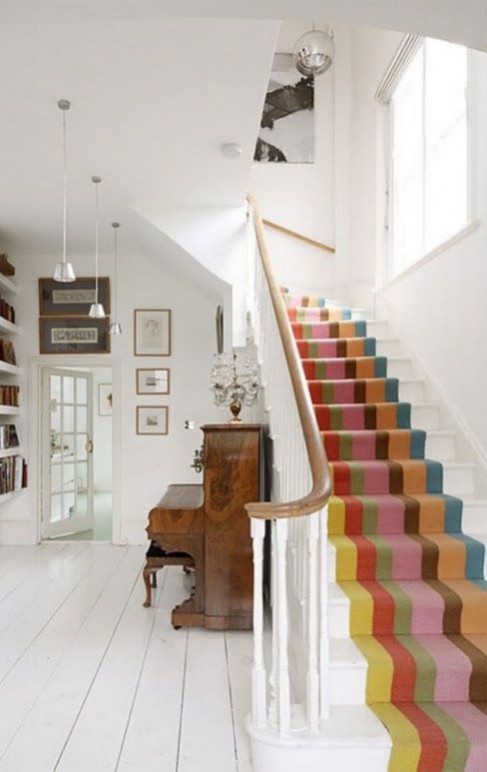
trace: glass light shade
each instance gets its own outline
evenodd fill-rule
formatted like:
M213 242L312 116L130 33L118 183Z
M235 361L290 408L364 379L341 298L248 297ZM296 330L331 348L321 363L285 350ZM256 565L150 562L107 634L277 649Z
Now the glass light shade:
M122 333L122 328L121 324L116 322L112 322L110 325L109 331L111 335L121 335Z
M323 73L331 67L334 58L335 48L333 38L326 32L318 30L311 30L300 37L296 43L294 49L293 54L295 65L298 71L305 76L318 75Z
M102 319L106 317L106 316L103 304L99 303L93 303L90 308L89 313L89 318Z
M65 283L74 282L76 278L75 272L73 266L70 262L60 262L56 264L53 276L53 279L58 282Z

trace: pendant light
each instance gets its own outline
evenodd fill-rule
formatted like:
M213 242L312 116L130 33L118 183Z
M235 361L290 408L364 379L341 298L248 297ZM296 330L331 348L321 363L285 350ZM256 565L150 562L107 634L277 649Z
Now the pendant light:
M116 321L117 315L116 313L117 309L117 291L118 293L117 284L117 266L118 262L117 245L118 230L121 225L117 222L113 222L112 224L114 239L114 271L113 314ZM122 334L122 329L121 324L115 321L110 324L109 331L111 335L118 335Z
M62 114L63 157L63 252L62 261L56 264L53 276L54 281L65 283L74 282L76 277L73 266L70 262L67 262L67 163L66 140L66 113L70 108L71 104L69 100L62 99L58 101L58 107Z
M102 319L106 317L105 311L102 303L99 302L99 272L98 268L99 252L99 202L98 187L102 177L94 176L91 179L95 187L95 301L91 306L89 312L89 317L97 319Z

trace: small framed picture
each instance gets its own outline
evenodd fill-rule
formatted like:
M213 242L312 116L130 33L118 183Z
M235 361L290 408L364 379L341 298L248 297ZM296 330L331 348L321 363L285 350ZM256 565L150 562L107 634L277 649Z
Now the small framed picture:
M76 317L87 316L91 305L96 300L96 281L94 277L78 277L75 281L68 284L60 283L51 278L39 278L39 313L41 317L52 316L72 316ZM110 315L110 281L108 277L99 277L99 302L103 304L106 314Z
M168 435L168 406L137 406L136 411L136 430L138 435Z
M171 356L171 311L168 309L136 309L134 312L134 352L135 356Z
M71 317L48 317L39 319L40 354L81 354L110 353L109 319L92 319L88 317L81 318Z
M98 386L98 415L102 417L112 415L113 393L111 383L100 383Z
M136 391L138 395L144 395L155 394L168 395L170 392L170 371L168 368L156 369L150 369L138 368L136 372Z

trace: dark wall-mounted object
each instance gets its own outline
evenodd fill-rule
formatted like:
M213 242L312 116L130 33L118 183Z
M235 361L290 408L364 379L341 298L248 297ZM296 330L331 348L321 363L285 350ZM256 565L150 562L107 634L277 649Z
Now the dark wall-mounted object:
M88 316L91 304L95 302L95 277L81 277L72 282L65 284L55 281L51 278L39 278L39 316L44 317L62 316L67 317L79 317ZM110 292L110 281L108 277L99 277L99 302L103 305L107 315L111 313Z
M217 354L222 354L224 350L224 316L223 307L218 304L216 312L216 328L217 350Z

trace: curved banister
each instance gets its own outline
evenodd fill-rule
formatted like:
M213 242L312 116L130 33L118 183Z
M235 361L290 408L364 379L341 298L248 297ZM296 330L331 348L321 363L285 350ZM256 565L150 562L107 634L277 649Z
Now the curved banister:
M304 516L320 510L326 505L331 493L331 476L322 439L301 362L298 350L279 285L273 270L269 254L266 246L263 222L256 201L250 196L248 200L253 213L256 237L263 269L266 279L293 388L311 472L312 488L306 496L289 502L259 502L247 504L245 508L250 517L265 519L274 519Z

